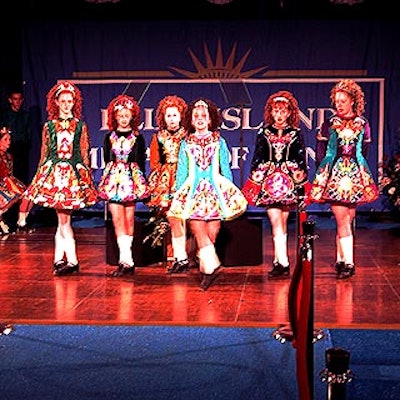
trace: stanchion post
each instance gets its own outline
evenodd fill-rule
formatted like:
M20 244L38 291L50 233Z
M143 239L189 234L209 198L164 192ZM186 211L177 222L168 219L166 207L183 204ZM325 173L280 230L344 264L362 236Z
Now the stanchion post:
M325 356L326 368L320 372L320 380L327 383L327 400L346 400L346 384L352 381L354 376L352 372L349 368L350 362L350 354L347 350L340 348L331 348L326 350Z

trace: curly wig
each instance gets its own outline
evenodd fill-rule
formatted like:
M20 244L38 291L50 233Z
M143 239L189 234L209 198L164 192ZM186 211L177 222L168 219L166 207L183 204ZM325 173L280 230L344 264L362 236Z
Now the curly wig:
M165 118L166 109L170 107L177 107L181 117L181 122L183 118L187 109L187 105L186 101L182 98L178 96L174 95L168 95L161 100L158 105L156 112L156 123L159 129L166 129L166 125Z
M133 131L137 131L140 123L140 108L137 102L133 97L126 95L122 94L117 96L111 100L107 108L108 126L110 130L116 130L118 125L116 118L116 113L120 110L125 108L131 110L132 114L130 125Z
M264 107L264 120L267 125L271 125L274 123L274 119L272 115L272 109L277 105L286 104L290 114L287 121L288 125L295 128L298 128L300 123L300 112L298 103L296 99L292 93L285 90L281 90L269 96Z
M356 116L360 116L364 113L365 107L365 98L364 93L360 86L353 80L349 79L345 79L340 81L331 89L330 99L333 106L335 103L335 96L337 92L344 92L348 94L351 98L353 102L352 108Z
M209 127L210 131L216 131L219 129L222 122L222 118L219 110L216 104L210 100L205 98L198 98L189 103L189 104L183 120L182 124L188 133L192 133L196 131L195 130L192 124L192 116L193 110L203 103L205 107L207 107L209 113L210 119L210 125Z
M72 113L76 119L81 119L82 115L82 96L80 91L77 86L73 83L68 81L61 81L52 87L49 91L47 95L47 105L46 109L48 113L48 119L51 120L57 119L59 116L59 107L55 102L62 93L71 93L74 99L74 105L72 109Z

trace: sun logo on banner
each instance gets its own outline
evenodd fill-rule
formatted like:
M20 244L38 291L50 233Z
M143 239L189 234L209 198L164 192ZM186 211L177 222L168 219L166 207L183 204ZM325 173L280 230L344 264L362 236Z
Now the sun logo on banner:
M241 58L238 63L234 64L234 62L236 55L236 42L232 47L229 55L226 61L224 62L221 42L219 39L217 49L215 60L212 59L209 49L206 43L204 43L204 49L205 65L200 61L198 56L189 48L189 53L196 69L194 72L175 67L169 67L173 70L189 78L196 79L241 79L253 77L268 68L267 66L261 67L247 71L242 71L243 67L249 56L251 49L248 50Z

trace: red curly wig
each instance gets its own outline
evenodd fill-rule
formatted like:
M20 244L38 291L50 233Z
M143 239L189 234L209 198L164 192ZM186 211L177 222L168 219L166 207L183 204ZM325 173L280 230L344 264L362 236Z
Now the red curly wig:
M364 112L365 106L365 98L364 93L360 86L353 80L349 79L345 79L338 82L331 90L330 99L333 106L335 103L335 97L336 93L341 91L347 93L351 98L353 103L352 107L353 111L357 116L361 116Z
M59 116L59 107L55 101L59 97L61 93L72 93L74 100L74 105L72 109L72 113L76 119L81 119L82 115L82 96L80 91L77 86L73 83L69 81L61 81L52 87L49 91L47 95L47 105L46 109L48 113L48 119L51 120L57 119Z
M275 122L271 112L273 108L277 105L286 104L290 114L287 121L288 125L294 128L298 128L300 123L300 112L298 103L296 99L292 93L285 90L281 90L269 96L264 107L264 120L267 125L271 125Z
M132 114L130 125L133 131L137 131L140 123L140 108L137 102L133 97L123 94L121 94L112 99L109 104L107 108L108 124L109 129L115 131L118 125L116 118L116 114L118 110L125 108L131 110Z
M160 130L165 129L167 126L165 121L165 117L166 109L170 107L177 107L181 117L181 122L184 116L187 109L187 105L186 101L182 98L178 96L174 95L168 95L161 100L158 105L156 112L156 123Z

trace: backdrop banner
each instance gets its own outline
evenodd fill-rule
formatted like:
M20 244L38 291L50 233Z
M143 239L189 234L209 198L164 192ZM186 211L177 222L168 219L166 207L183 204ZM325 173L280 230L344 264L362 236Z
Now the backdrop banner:
M139 101L142 112L141 130L148 146L155 128L155 111L161 98L169 94L176 94L190 101L199 96L208 97L221 107L223 119L222 134L227 140L231 155L231 166L235 182L240 188L248 176L256 135L262 124L264 103L271 93L283 89L291 91L297 97L301 110L301 128L306 144L310 181L315 174L315 135L322 121L332 113L329 95L334 83L343 78L354 78L364 89L367 103L365 115L371 123L372 145L367 159L377 180L380 161L397 145L399 113L392 110L399 107L398 68L393 68L399 56L389 51L383 65L373 56L387 48L382 46L390 32L382 28L374 43L368 40L368 34L376 27L373 23L353 22L342 25L347 35L345 43L328 29L338 28L333 21L325 21L323 26L314 21L273 21L263 26L259 24L202 22L196 21L176 24L161 22L98 22L30 23L25 29L23 37L23 55L26 104L32 109L38 128L46 119L46 93L55 82L66 79L74 81L82 91L84 102L84 118L88 125L91 137L91 160L96 182L100 179L104 166L102 143L107 129L106 107L111 99L121 93L127 93ZM38 129L32 150L32 173L35 169L40 150L40 133ZM359 210L383 210L386 206L383 198L373 203L361 206ZM328 206L311 204L309 211L326 211ZM395 91L397 95L389 102L384 100ZM139 209L146 210L145 206L140 204ZM249 212L258 210L249 206ZM310 33L314 24L314 35ZM274 31L279 27L280 34ZM372 56L365 57L366 52Z

